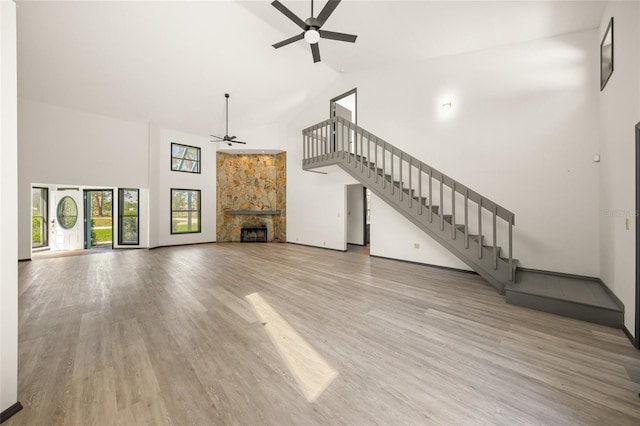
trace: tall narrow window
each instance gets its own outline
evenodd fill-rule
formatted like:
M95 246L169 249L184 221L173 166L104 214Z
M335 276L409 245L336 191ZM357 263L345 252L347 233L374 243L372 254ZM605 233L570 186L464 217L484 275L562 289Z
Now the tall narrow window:
M196 147L172 143L171 146L171 170L176 171L194 173L200 173L200 158L201 152L200 148Z
M192 233L196 233L201 232L200 215L201 217L201 205L200 201L201 191L188 189L171 189L171 234Z
M119 204L118 231L118 245L139 245L139 189L119 189L119 196L118 200Z
M48 228L47 224L48 200L48 188L33 187L32 190L32 248L48 247Z

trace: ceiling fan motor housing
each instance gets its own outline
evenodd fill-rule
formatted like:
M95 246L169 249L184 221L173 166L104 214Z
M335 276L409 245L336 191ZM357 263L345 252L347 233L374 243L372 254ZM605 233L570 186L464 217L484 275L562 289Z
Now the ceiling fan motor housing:
M306 30L312 29L317 30L322 26L322 24L318 19L313 17L310 17L305 20Z

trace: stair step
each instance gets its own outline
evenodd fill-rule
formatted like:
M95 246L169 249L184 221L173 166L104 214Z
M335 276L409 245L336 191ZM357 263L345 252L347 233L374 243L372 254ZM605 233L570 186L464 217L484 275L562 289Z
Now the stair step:
M469 235L469 239L474 241L477 242L478 242L481 237L483 241L484 240L484 236L479 235L475 234L473 235Z
M443 218L446 223L450 224L452 223L452 215L450 214L445 214ZM461 230L463 233L466 225L460 224L456 224L456 228Z
M623 328L623 310L600 283L595 279L564 276L537 271L526 271L518 270L516 283L509 283L506 288L506 299L507 303L581 320L617 328Z
M420 197L414 194L413 199L414 200L417 202L421 203L423 206L428 207L428 199L426 196ZM437 207L439 206L435 206L433 207Z
M483 243L483 251L488 251L491 253L493 253L493 245L484 245ZM501 246L496 246L496 250L498 255L499 258L502 248Z
M498 258L506 263L510 262L508 261L510 260L506 257L500 256L499 254ZM513 268L516 269L518 261L518 259L512 259Z

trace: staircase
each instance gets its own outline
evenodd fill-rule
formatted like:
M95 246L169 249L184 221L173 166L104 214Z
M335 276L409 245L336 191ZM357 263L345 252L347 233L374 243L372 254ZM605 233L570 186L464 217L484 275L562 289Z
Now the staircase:
M575 318L622 328L622 307L603 290L599 292L592 288L587 292L598 295L596 302L582 297L577 282L594 286L593 279L566 278L562 285L572 291L572 301L562 297L563 291L553 285L553 276L539 271L518 271L518 260L513 258L513 231L515 216L512 212L351 122L340 117L334 117L303 130L303 169L310 171L317 168L338 165L419 228L447 249L489 282L502 294L507 293L507 302ZM526 285L519 287L515 283L520 276L526 277Z

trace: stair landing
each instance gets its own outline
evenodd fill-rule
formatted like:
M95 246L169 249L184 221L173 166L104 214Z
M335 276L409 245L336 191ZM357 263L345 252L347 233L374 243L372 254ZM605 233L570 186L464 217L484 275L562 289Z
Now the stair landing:
M518 270L515 284L510 282L506 288L506 299L507 303L608 326L618 328L623 328L623 309L615 299L608 293L600 282L595 279L555 275L543 272Z

